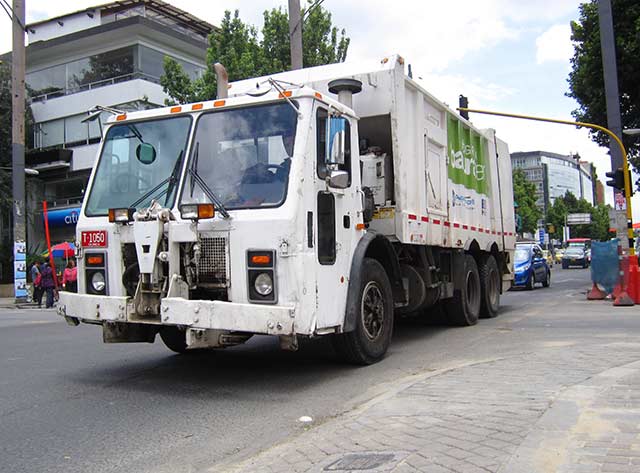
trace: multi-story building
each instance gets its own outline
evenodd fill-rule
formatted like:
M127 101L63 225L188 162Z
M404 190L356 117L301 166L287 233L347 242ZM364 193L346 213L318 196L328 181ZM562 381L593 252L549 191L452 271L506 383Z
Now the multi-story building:
M27 25L28 45L26 51L26 81L32 101L31 106L35 122L32 149L27 150L26 166L38 170L39 176L27 178L28 239L31 251L39 251L44 243L42 201L46 201L51 212L49 220L52 240L58 242L74 239L77 214L100 141L101 125L108 113L93 121L85 121L88 110L97 105L124 111L163 106L166 96L160 84L164 57L168 56L178 61L192 78L200 76L204 71L208 35L213 29L212 25L160 0L121 0ZM9 63L12 57L7 52L1 59ZM0 224L6 223L0 215Z
M596 188L595 169L591 163L584 161L580 161L579 156L565 155L543 151L531 151L527 152L515 152L511 154L512 166L514 170L518 169L522 170L527 180L533 183L536 187L537 204L546 216L546 205L554 202L557 197L561 197L570 192L578 198L582 198L595 205Z

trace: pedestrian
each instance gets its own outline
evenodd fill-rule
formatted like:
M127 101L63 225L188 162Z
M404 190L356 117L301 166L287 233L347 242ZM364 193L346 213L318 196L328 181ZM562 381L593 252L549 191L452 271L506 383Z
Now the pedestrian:
M53 307L54 301L54 290L55 286L54 277L55 277L52 269L48 261L45 261L42 267L41 274L41 283L43 291L46 293L46 308L49 308Z
M39 260L36 260L31 268L31 277L34 289L33 294L33 299L38 305L38 307L41 307L43 292L41 281L41 272L40 268L41 264Z
M75 263L73 259L69 260L63 273L62 280L62 285L66 291L71 292L77 292L77 269Z

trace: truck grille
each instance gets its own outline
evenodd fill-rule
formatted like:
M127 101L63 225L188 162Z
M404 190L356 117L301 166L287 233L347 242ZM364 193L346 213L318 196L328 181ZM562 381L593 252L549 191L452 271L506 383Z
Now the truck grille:
M200 239L201 251L201 255L199 263L199 281L202 283L213 283L225 287L229 287L228 270L228 246L226 237L203 237Z

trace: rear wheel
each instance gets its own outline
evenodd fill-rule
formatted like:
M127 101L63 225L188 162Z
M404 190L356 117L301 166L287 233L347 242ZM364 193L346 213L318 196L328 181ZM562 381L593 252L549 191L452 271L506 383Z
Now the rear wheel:
M498 315L500 300L500 276L494 255L486 255L481 261L479 269L479 273L481 289L481 302L480 317L485 318L492 318Z
M362 266L362 276L359 291L358 311L353 331L333 336L334 347L341 358L351 363L362 365L369 365L381 360L384 356L390 344L393 328L393 299L390 282L382 265L376 260L369 258L364 258Z
M165 326L160 329L159 333L162 340L167 347L171 350L177 353L184 354L187 350L186 335L184 331L180 330L177 327Z
M476 262L472 255L465 255L464 263L462 286L454 289L454 297L445 302L445 308L448 319L452 324L459 326L470 326L476 324L479 316L481 301L481 294L480 279Z

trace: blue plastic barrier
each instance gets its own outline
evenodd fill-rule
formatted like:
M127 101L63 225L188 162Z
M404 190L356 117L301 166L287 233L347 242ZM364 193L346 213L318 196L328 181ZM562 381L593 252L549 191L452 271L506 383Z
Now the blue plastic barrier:
M619 277L619 266L618 243L618 239L614 239L604 242L592 242L591 247L591 278L593 282L599 285L609 294L613 291L614 286L618 283Z

